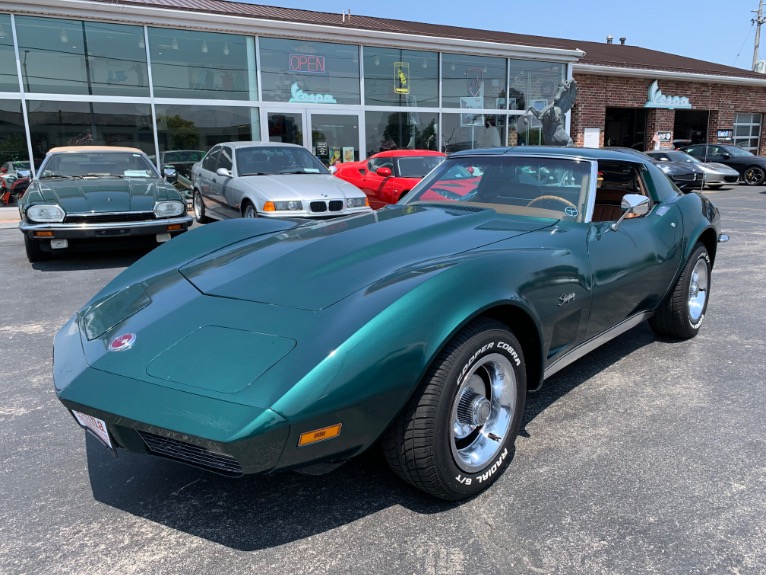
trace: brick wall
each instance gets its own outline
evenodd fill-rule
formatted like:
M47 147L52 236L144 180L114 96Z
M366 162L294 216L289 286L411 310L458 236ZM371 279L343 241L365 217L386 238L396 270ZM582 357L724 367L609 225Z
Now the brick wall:
M607 107L642 108L647 100L647 90L653 80L648 78L628 78L582 74L573 74L578 86L577 100L572 111L571 136L576 146L583 146L584 128L601 128L601 146L603 141ZM717 129L732 129L736 112L766 113L766 88L709 83L665 80L661 79L658 86L666 96L687 96L694 110L710 110L710 120L708 141L715 142ZM676 111L667 109L647 109L647 133L652 134L656 131L673 131ZM766 154L766 121L762 121L759 154Z

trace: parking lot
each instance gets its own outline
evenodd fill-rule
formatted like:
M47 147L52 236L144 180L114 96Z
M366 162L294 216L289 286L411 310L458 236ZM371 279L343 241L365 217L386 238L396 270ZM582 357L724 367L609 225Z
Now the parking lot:
M0 574L189 574L193 573L438 574L766 573L766 372L764 326L766 271L766 187L733 186L707 194L721 210L723 229L732 239L719 247L705 324L697 338L682 342L657 339L647 325L642 324L550 378L541 391L530 396L513 463L494 486L473 500L454 505L432 500L398 480L375 450L325 476L290 474L232 480L161 459L121 452L115 460L95 439L86 436L55 397L51 372L51 344L57 329L99 289L140 256L140 252L94 253L30 265L11 211L0 213L0 320Z

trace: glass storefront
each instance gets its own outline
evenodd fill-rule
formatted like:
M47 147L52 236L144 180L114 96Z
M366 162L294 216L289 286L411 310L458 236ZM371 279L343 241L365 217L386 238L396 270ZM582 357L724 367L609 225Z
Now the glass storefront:
M155 97L168 98L196 98L242 100L257 100L257 91L254 38L247 36L158 28L149 28L148 33L152 66L152 77Z
M36 160L43 157L49 149L57 146L80 145L99 145L126 146L139 148L149 154L154 154L154 145L151 110L149 104L128 104L93 102L62 102L29 100L27 106L33 152Z
M13 47L13 40L10 15L5 14L0 14L0 92L19 92L19 84L16 66L16 60Z
M263 100L273 102L286 102L310 105L340 104L355 105L360 103L359 47L355 45L337 44L299 40L270 38L260 38L259 43Z
M227 106L193 105L159 105L155 106L158 140L160 152L175 150L207 150L217 143L229 141L241 141L260 140L259 108Z
M125 145L139 147L162 162L178 151L199 152L225 141L262 140L302 144L327 164L359 160L385 149L418 149L452 151L482 147L540 144L540 121L524 112L530 106L541 107L550 102L567 69L565 64L410 49L272 37L242 34L20 15L0 15L0 156L28 156L25 125L29 127L34 158L39 159L53 146L80 144ZM19 44L14 50L14 28Z
M4 100L0 99L0 166L6 162L15 160L28 161L28 150L21 105L20 100Z
M437 150L439 145L438 134L438 114L434 112L377 112L373 111L365 113L366 135L366 155L369 156L382 151L394 149L422 149Z
M434 107L438 107L439 66L438 53L374 47L364 47L364 66L365 104L379 106Z
M149 96L148 74L142 27L79 21L29 17L16 17L16 24L24 89L28 93L46 93L92 95Z

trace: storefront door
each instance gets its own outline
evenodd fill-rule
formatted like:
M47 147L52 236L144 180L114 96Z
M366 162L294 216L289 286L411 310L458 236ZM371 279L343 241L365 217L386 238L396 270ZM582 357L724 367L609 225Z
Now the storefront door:
M360 154L360 116L356 113L336 113L330 110L311 108L291 108L287 109L268 109L263 111L262 123L265 132L263 136L263 141L290 143L301 145L307 148L329 167L337 162L357 161L365 156Z

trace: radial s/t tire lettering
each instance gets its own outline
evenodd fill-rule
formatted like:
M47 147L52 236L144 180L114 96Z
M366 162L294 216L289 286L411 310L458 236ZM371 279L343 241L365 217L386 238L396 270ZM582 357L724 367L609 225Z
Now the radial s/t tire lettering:
M711 262L706 248L701 243L697 243L676 284L671 292L662 303L650 320L651 327L658 334L681 339L689 339L697 335L704 319L709 297L711 270Z
M505 470L513 457L515 441L521 421L526 395L526 368L521 347L506 325L494 319L480 318L470 323L450 341L431 366L419 388L384 436L382 443L384 452L391 467L404 480L431 495L446 500L457 500L472 496L489 487Z

